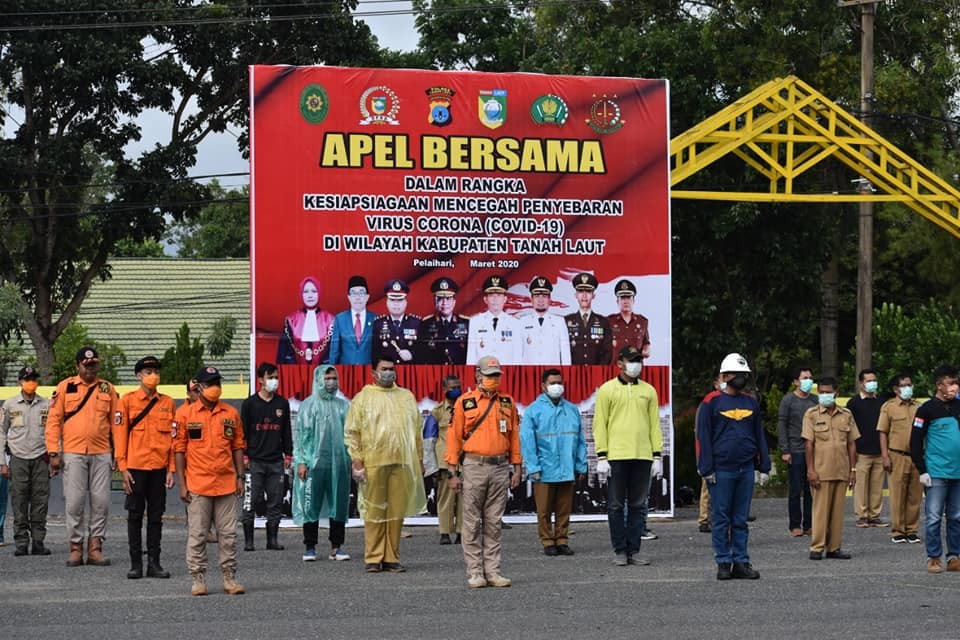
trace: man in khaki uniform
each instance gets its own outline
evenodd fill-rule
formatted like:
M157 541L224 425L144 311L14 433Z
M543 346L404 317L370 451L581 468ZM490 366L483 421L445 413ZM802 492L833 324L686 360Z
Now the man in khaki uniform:
M447 434L453 416L454 404L461 394L462 383L459 377L451 375L443 379L443 401L432 410L430 416L436 423L437 432L434 449L438 469L436 489L437 493L437 506L438 526L440 535L439 544L444 545L452 544L451 534L455 534L458 545L461 537L460 531L462 515L461 502L458 495L450 489L446 474L447 464L444 459L447 449Z
M914 418L920 403L913 399L912 377L901 373L895 379L891 389L895 396L883 404L877 426L879 434L883 467L888 474L890 514L892 522L891 541L895 543L921 543L918 532L922 491L918 472L910 457L910 440Z
M806 442L806 460L808 480L813 491L813 527L809 558L813 560L821 560L825 549L827 559L850 559L851 555L841 549L846 488L855 486L857 456L855 442L861 436L850 411L835 404L838 388L836 378L824 377L819 383L818 405L807 410L803 418L802 437Z

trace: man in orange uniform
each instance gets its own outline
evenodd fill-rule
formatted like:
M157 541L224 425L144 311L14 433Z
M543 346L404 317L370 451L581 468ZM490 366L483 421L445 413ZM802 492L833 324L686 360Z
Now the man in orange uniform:
M512 397L498 392L502 373L499 360L492 356L483 356L477 361L476 372L477 388L463 395L458 399L447 438L446 462L450 488L462 497L462 547L467 570L469 588L510 587L511 580L501 575L501 526L509 488L516 489L519 484L521 455L517 409ZM462 478L456 473L459 467Z
M207 595L205 576L207 565L206 535L212 520L218 530L219 555L224 591L231 595L245 593L244 588L236 582L236 536L237 514L236 496L242 496L244 487L243 468L244 433L239 414L230 404L221 402L221 375L215 367L202 367L194 378L200 399L180 410L174 434L175 467L181 500L188 504L188 535L186 559L193 581L191 593L196 596Z
M125 495L125 507L128 511L128 542L131 564L127 579L143 578L142 522L145 509L147 514L147 577L169 578L169 572L163 569L159 561L162 530L162 517L165 510L166 490L174 484L174 469L172 431L175 407L172 397L156 392L160 381L161 362L153 355L137 360L134 370L141 387L120 397L120 407L115 417L114 436L117 466L122 475Z
M60 382L51 398L46 430L46 446L50 461L51 475L56 475L62 468L67 530L70 548L67 565L73 567L83 565L83 545L84 533L81 528L87 500L91 503L87 541L87 565L108 566L111 561L102 555L102 544L105 537L110 497L110 478L113 464L111 448L111 422L118 406L118 396L112 384L98 377L100 362L94 347L82 347L75 356L78 374Z

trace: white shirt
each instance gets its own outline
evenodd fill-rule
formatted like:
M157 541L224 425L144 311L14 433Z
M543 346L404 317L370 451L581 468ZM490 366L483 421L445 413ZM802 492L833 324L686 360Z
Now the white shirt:
M522 339L520 323L518 319L503 313L497 316L497 325L495 330L493 324L493 316L490 312L486 311L470 318L466 362L469 365L475 364L480 357L487 355L496 356L501 363L510 365L521 364L521 347Z
M564 319L559 316L548 313L542 316L533 313L520 318L522 334L522 363L534 365L571 365L570 342Z

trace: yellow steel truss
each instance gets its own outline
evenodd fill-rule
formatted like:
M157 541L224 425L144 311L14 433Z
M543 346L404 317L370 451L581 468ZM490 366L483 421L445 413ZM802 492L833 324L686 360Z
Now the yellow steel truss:
M901 202L956 236L960 238L960 192L834 103L793 75L767 83L670 141L672 198L776 202L859 202L864 200ZM730 192L678 190L675 185L730 153L735 154L769 180L769 192ZM841 161L877 189L854 194L815 194L794 192L794 182L797 177L829 158Z

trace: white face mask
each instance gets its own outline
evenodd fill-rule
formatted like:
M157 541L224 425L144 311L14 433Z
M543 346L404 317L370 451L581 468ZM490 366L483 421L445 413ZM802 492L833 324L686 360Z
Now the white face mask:
M643 363L641 362L627 362L624 369L625 373L628 377L635 378L640 376L642 370Z
M547 385L546 389L546 393L549 398L556 400L562 397L564 392L564 386L558 383L556 384Z
M279 380L276 378L270 378L265 380L264 387L265 390L270 393L275 393L279 386Z

